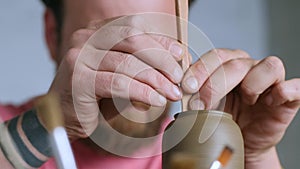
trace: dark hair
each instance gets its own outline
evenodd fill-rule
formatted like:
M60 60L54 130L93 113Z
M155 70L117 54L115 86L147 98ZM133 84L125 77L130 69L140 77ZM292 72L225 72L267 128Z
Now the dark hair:
M41 0L46 7L50 9L51 9L54 14L57 24L57 32L60 36L62 26L63 24L63 0Z
M197 0L189 0L189 5L191 5Z

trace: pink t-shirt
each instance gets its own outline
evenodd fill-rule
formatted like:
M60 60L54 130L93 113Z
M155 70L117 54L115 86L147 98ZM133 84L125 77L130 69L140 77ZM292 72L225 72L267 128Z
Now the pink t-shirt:
M72 143L73 152L77 163L78 169L161 169L161 155L153 156L155 157L141 158L128 158L109 155L105 155L98 153L80 141L75 141L77 142ZM10 105L4 106L0 106L0 121L4 121L9 120L18 115L28 110L32 107L32 102L27 103L18 107ZM54 159L50 159L39 169L56 169L56 167ZM154 147L161 147L161 139L159 139ZM147 151L154 148L149 146L145 151Z

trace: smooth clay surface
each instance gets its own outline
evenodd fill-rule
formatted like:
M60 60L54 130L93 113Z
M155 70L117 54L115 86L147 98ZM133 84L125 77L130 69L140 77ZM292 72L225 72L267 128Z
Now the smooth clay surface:
M234 151L225 169L244 169L244 146L241 132L237 124L232 119L232 115L219 111L186 111L175 116L175 120L169 125L165 131L163 141L163 151L167 151L163 153L163 169L208 169L214 161L218 159L223 150L226 146L230 147Z

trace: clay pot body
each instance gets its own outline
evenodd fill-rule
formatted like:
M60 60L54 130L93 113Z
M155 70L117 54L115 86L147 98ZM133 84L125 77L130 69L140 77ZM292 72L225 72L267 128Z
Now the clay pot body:
M188 111L175 115L175 120L171 122L165 131L163 139L163 169L209 169L211 165L220 155L225 147L228 146L233 149L234 152L225 168L226 169L244 169L244 147L242 135L239 127L232 119L232 115L219 111Z

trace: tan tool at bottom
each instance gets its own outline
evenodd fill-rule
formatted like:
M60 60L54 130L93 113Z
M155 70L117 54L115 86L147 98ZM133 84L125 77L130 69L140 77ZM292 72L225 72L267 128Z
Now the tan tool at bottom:
M36 105L37 111L49 133L50 133L50 141L55 158L56 161L59 169L77 169L73 153L70 144L65 128L63 126L63 117L57 95L53 94L49 94L39 99Z

